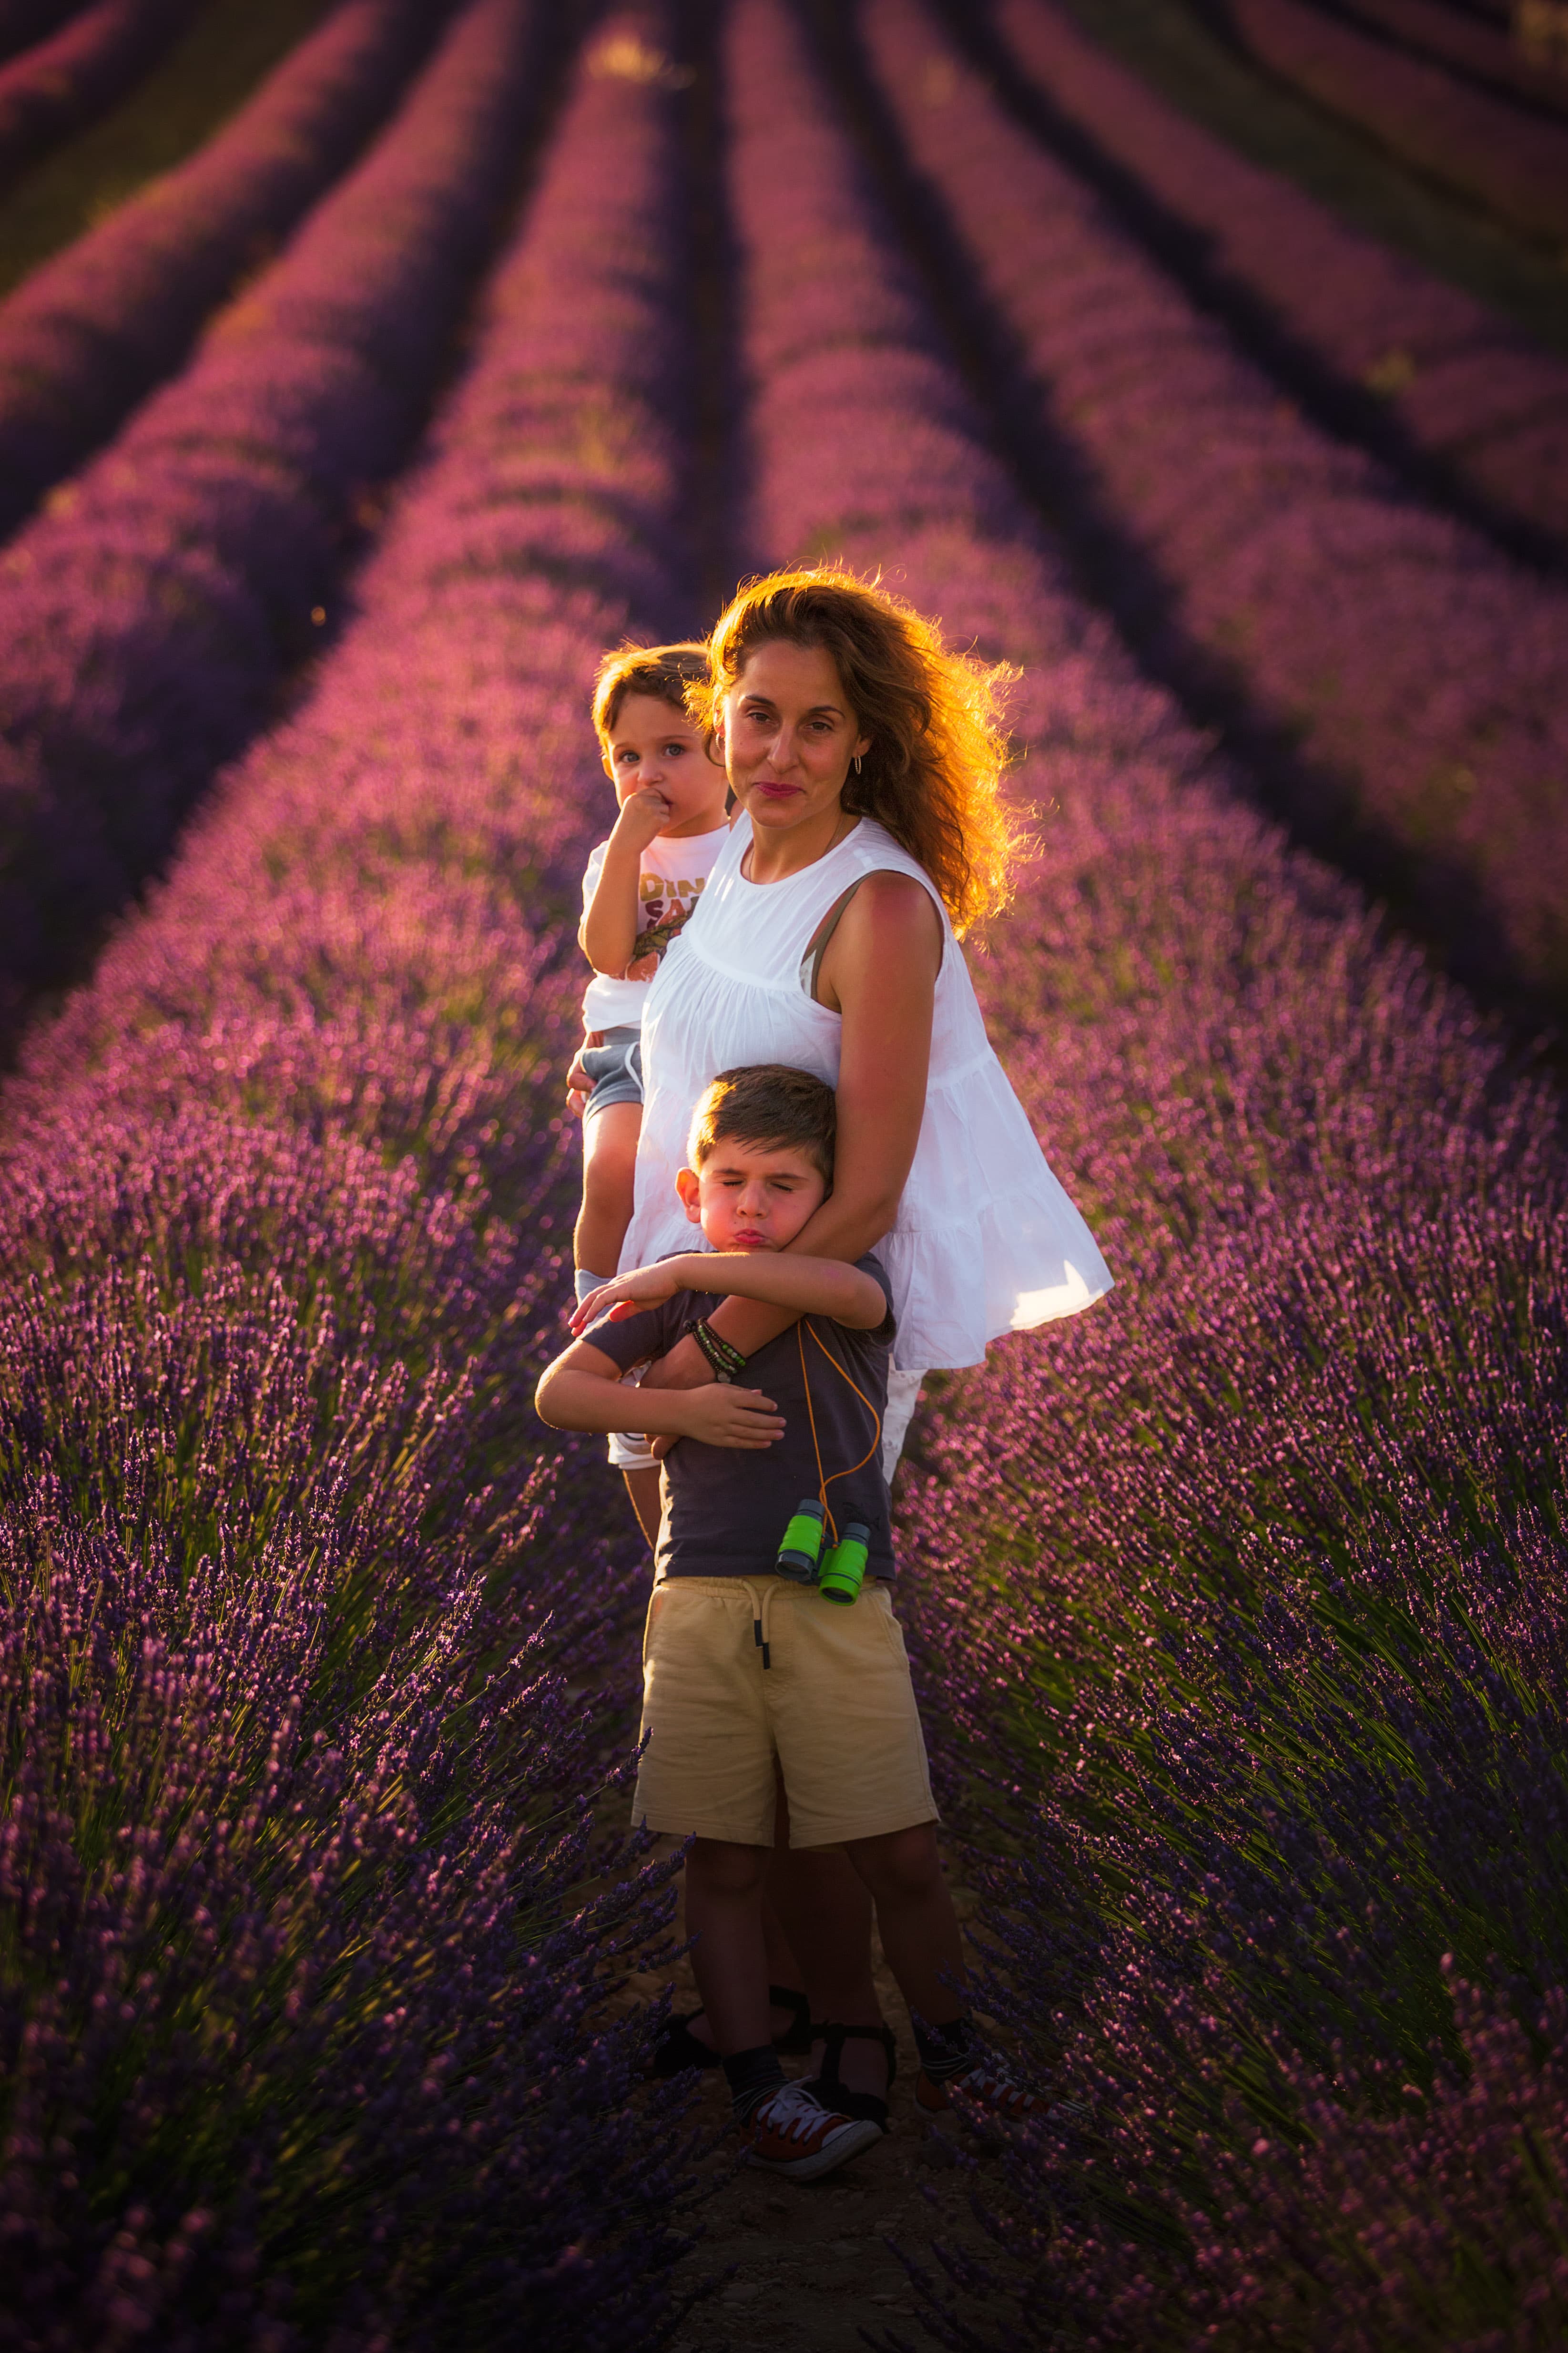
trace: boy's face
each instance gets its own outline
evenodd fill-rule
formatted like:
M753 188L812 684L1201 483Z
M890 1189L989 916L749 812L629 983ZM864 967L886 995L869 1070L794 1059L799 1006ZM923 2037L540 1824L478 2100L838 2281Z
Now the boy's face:
M649 694L630 694L625 699L603 750L603 761L621 807L637 791L655 790L668 803L670 816L661 830L668 834L714 829L724 823L726 780L722 766L709 756L703 734L684 713Z
M716 1250L783 1250L800 1232L826 1196L828 1186L810 1155L797 1149L721 1139L714 1145L701 1169L682 1168L676 1181L688 1215Z

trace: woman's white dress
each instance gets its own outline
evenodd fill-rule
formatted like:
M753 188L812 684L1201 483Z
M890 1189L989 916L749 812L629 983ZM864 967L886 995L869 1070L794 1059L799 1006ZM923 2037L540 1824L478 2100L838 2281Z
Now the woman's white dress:
M1085 1223L1049 1168L988 1039L963 956L931 879L880 824L868 818L820 860L784 881L753 884L741 871L752 828L742 814L693 913L667 953L649 991L643 1019L644 1112L637 1162L635 1208L619 1263L626 1270L692 1245L693 1232L674 1188L696 1103L721 1071L762 1062L782 1062L838 1083L841 1018L808 996L801 964L819 924L851 882L874 871L895 871L921 881L936 904L943 933L924 1119L894 1229L876 1248L889 1277L898 1324L894 1366L907 1372L979 1364L990 1339L1081 1311L1110 1289L1112 1279Z

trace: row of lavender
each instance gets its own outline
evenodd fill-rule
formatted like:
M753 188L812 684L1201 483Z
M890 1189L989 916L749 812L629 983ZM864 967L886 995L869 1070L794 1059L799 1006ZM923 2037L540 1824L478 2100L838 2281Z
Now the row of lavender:
M1426 474L1550 557L1568 554L1568 362L1545 351L1502 317L1394 249L1349 227L1294 184L1251 163L1173 107L1085 36L1055 0L1001 0L994 23L1006 47L994 60L1058 119L1091 141L1169 251L1173 245L1201 300L1239 320L1260 340L1286 381L1306 381L1345 427L1420 477Z
M926 2315L951 2346L1443 2348L1546 2347L1567 2325L1563 1942L1568 1928L1568 1592L1560 1503L1568 1366L1563 1151L1547 1105L1513 1087L1471 1010L1381 931L1353 893L1265 826L1075 595L1066 565L1030 531L942 353L824 85L780 0L741 0L728 50L731 171L753 394L757 554L842 551L1025 671L1018 714L1041 844L1016 905L975 964L987 1010L1049 1154L1099 1222L1119 1291L1080 1322L1006 1345L936 1403L902 1506L906 1591L946 1796L990 1858L992 1933L1006 1939L994 2012L1078 2110L1010 2144L995 2266L934 2277Z
M204 319L320 195L389 108L412 66L438 27L441 11L409 0L347 0L293 51L226 127L184 164L154 181L32 275L0 307L0 532L9 532L48 490L109 435L153 385L177 369Z
M1418 54L1451 67L1489 89L1524 99L1544 113L1568 117L1568 79L1531 48L1521 23L1515 30L1510 7L1494 8L1492 23L1449 0L1353 0L1349 14Z
M871 63L913 164L951 222L980 294L1018 355L1018 420L1060 501L1099 545L1120 609L1169 675L1233 701L1268 740L1279 779L1304 825L1337 845L1352 836L1386 880L1403 884L1464 970L1527 986L1559 1002L1568 991L1568 919L1555 879L1565 860L1568 692L1560 650L1568 634L1568 592L1511 564L1479 535L1415 501L1372 458L1320 432L1147 256L1100 197L1009 119L921 0L868 0L861 20Z
M15 179L59 139L105 110L163 50L195 13L195 0L96 0L58 30L0 68L0 182Z
M1493 210L1510 226L1550 243L1568 235L1568 126L1493 95L1466 76L1458 75L1305 0L1225 0L1226 13L1241 44L1267 67L1329 109L1366 131L1403 160Z
M0 1432L6 1606L0 1641L7 1960L0 1993L0 2343L236 2348L645 2347L668 2332L679 2158L675 2112L634 2092L643 2030L605 2018L610 1966L663 1932L658 1876L586 1897L595 1805L623 1806L563 1667L586 1683L642 1564L602 1523L604 1473L536 1473L531 1378L559 1324L572 1188L552 1117L576 977L562 913L602 788L582 718L596 653L631 625L668 628L680 587L681 144L654 26L611 26L578 77L522 228L488 290L473 355L356 588L358 610L298 714L227 776L188 836L172 875L32 1055L8 1105Z
M79 0L0 0L0 57L8 58L58 30L63 19L78 13Z
M525 0L471 0L368 157L315 210L286 252L215 320L189 367L139 409L115 441L48 503L0 557L0 808L5 866L0 875L1 980L17 992L55 977L91 925L139 886L212 771L269 717L280 679L309 646L367 494L403 456L436 384L466 297L511 185L541 79L545 18Z

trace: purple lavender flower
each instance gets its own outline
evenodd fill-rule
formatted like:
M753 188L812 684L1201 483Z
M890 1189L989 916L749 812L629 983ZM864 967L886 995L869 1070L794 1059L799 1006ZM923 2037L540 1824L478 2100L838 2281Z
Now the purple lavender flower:
M1349 226L1289 181L1263 169L1210 134L1083 35L1053 0L1003 0L996 25L1027 79L1097 142L1169 218L1203 240L1205 290L1223 306L1238 302L1300 364L1321 371L1334 402L1377 441L1377 421L1365 422L1367 403L1380 404L1416 459L1435 459L1444 478L1507 522L1568 547L1568 364L1454 285ZM1444 11L1467 37L1488 29Z
M949 209L980 288L1016 344L1028 379L1020 426L1045 445L1041 463L1117 574L1116 594L1166 666L1239 712L1255 737L1271 738L1279 788L1315 839L1358 841L1362 856L1414 894L1422 921L1448 943L1459 969L1526 985L1556 998L1568 987L1568 927L1554 878L1563 861L1562 780L1568 772L1568 712L1560 649L1568 629L1568 594L1512 565L1477 533L1418 504L1366 456L1320 433L1147 257L1099 198L1009 120L917 0L869 0L863 25L877 71L917 166Z
M17 1763L0 1852L0 1911L23 1924L0 1978L11 2106L1 2172L0 2306L65 2342L140 2333L199 2348L335 2345L651 2347L668 2336L684 2153L678 2106L639 2086L647 2016L611 2002L617 1978L666 1936L668 1873L613 1869L593 1809L618 1810L630 1746L597 1686L633 1694L622 1658L644 1567L600 1465L541 1455L531 1380L557 1335L574 1176L560 1150L559 1056L579 989L569 898L605 797L584 733L587 687L605 640L677 618L683 372L682 123L666 75L645 70L664 26L642 16L591 45L418 470L396 495L348 624L299 711L223 780L148 907L130 921L10 1091L0 1301L1 1690Z
M945 619L954 636L1026 665L1016 715L1039 851L974 965L991 1024L1042 1140L1129 1271L1110 1312L994 1349L986 1369L941 1385L900 1491L901 1601L951 1819L965 1825L1000 1954L979 2006L1016 2031L1027 2072L1069 2105L1006 2146L992 2265L953 2255L924 2278L926 2320L950 2347L1256 2345L1272 2334L1380 2345L1390 2308L1410 2347L1551 2341L1562 2316L1559 1960L1568 1926L1568 1581L1558 1498L1568 1433L1567 1191L1558 1106L1510 1081L1501 1046L1335 876L1286 846L1082 603L984 443L800 33L773 0L749 0L732 16L725 64L759 556L846 553ZM1474 2276L1478 2293L1447 2304L1425 2284Z
M163 175L35 272L0 307L0 530L9 530L54 483L112 430L139 398L178 366L205 316L319 195L387 108L437 21L435 13L409 0L346 0L286 58L236 116L186 164Z
M194 13L195 0L98 0L0 69L0 179L13 180L58 140L104 111L163 52Z
M195 794L269 713L280 674L313 640L357 506L405 453L514 169L519 109L532 90L537 20L521 0L472 0L365 161L320 205L285 254L214 322L187 370L152 398L84 474L61 488L0 559L0 705L6 733L0 757L0 925L13 991L69 967L85 926L107 913L156 863Z
M1560 239L1568 232L1568 127L1491 94L1473 81L1300 0L1226 0L1227 17L1241 42L1274 72L1378 138L1402 158L1492 208L1510 226L1538 237Z

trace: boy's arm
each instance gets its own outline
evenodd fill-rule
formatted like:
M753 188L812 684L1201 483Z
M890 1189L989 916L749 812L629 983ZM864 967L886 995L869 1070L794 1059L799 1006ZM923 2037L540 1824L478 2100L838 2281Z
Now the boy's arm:
M631 795L622 808L606 844L601 873L579 931L579 944L595 970L613 977L623 976L631 959L638 931L641 855L668 819L671 806L662 794L647 788Z
M626 1312L667 1299L681 1290L752 1300L800 1314L821 1314L853 1329L877 1329L888 1317L888 1299L873 1277L845 1261L789 1252L689 1252L661 1260L654 1266L619 1275L584 1300L571 1322L575 1332L626 1303Z
M650 1393L645 1402L643 1389L622 1382L622 1367L602 1351L578 1340L548 1367L536 1388L535 1407L542 1419L553 1428L606 1433L631 1430L650 1435L693 1438L712 1445L753 1450L765 1448L784 1434L785 1425L773 1402L756 1390L713 1383L688 1390Z

